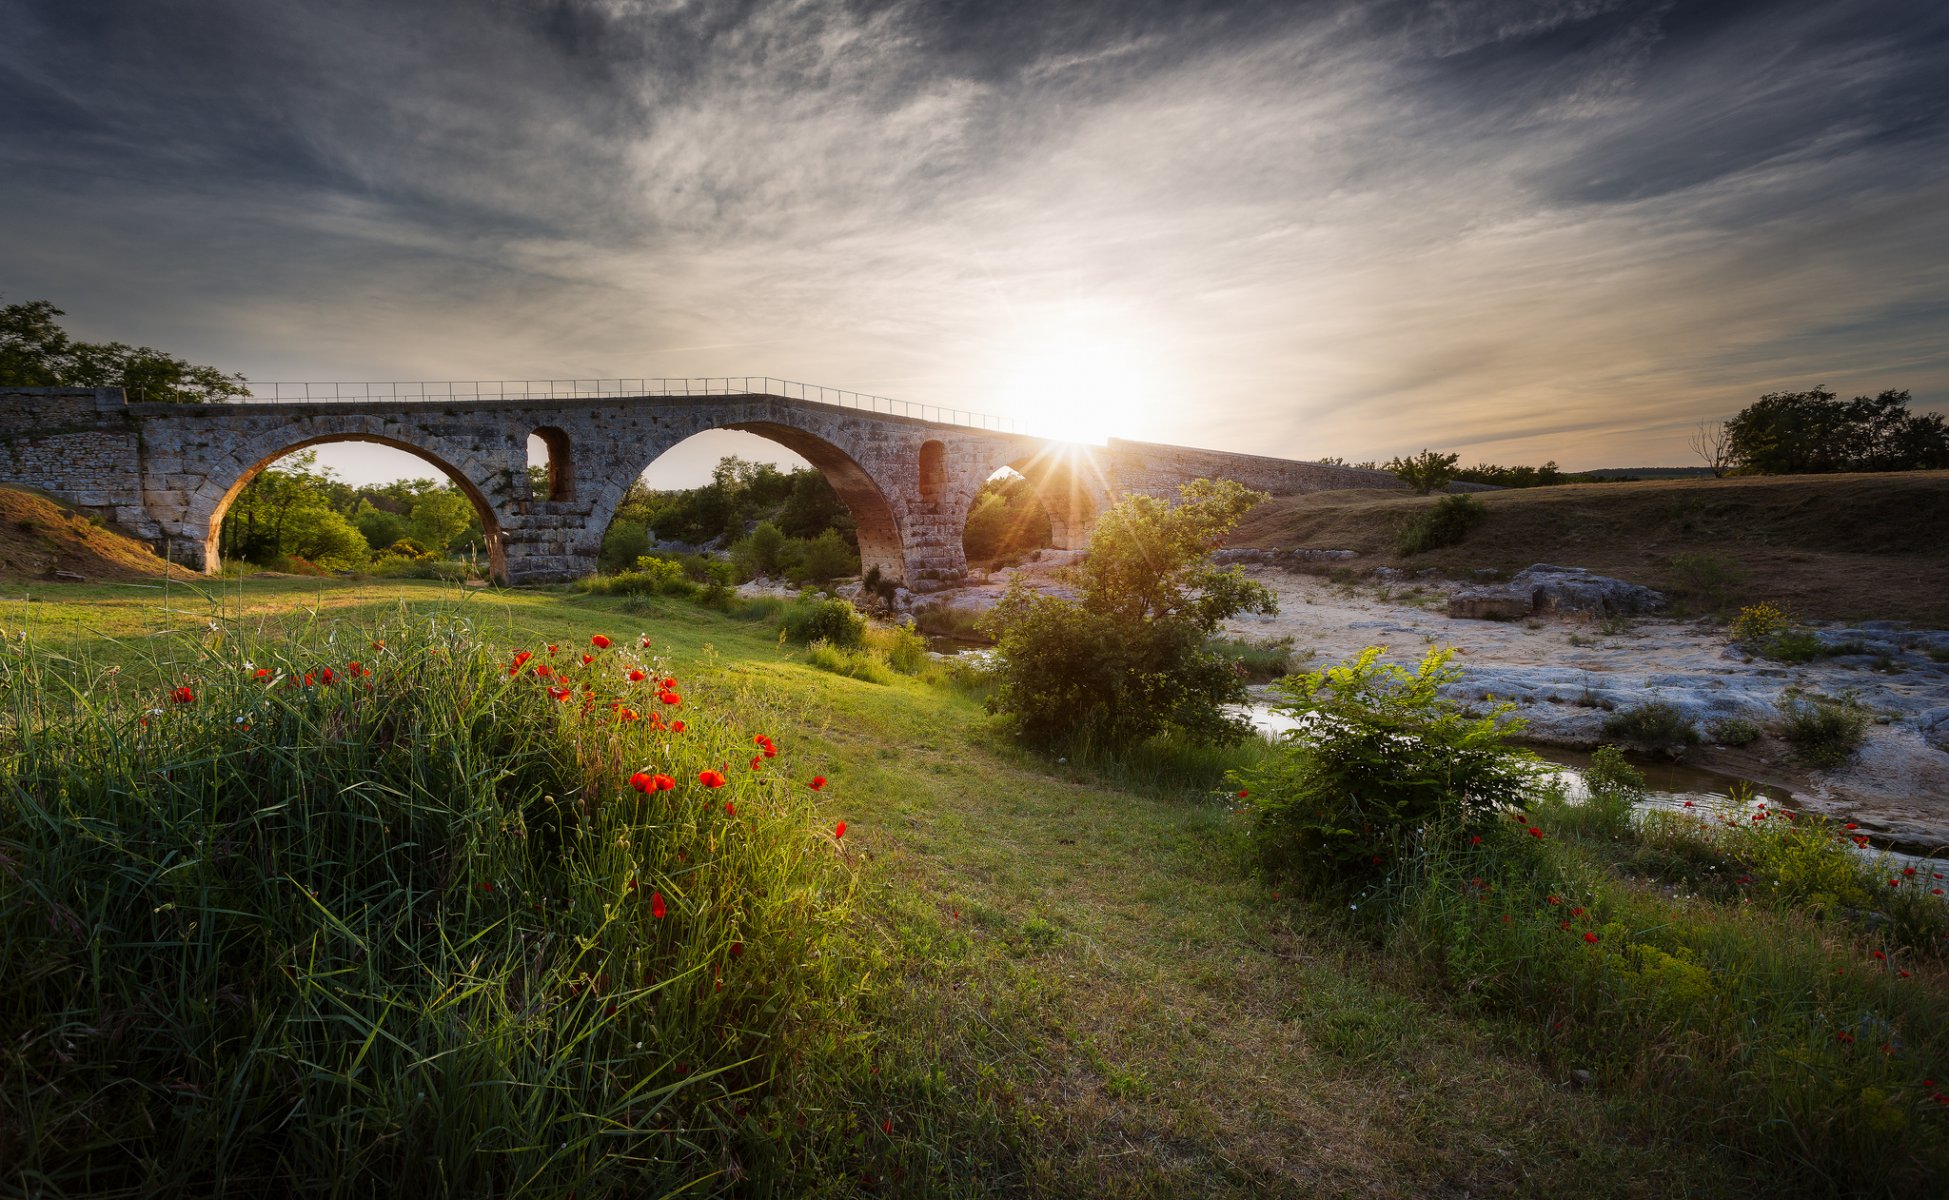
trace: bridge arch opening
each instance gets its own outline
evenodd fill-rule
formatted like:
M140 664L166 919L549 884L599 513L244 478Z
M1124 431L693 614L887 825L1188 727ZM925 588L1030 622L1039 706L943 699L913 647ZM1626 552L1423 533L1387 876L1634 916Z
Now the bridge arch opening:
M651 545L677 543L713 550L731 549L759 519L770 520L792 543L787 556L813 554L806 543L823 542L813 563L791 562L789 570L764 568L757 573L823 582L879 567L881 577L897 583L905 579L904 558L894 509L879 486L849 454L820 436L779 422L753 421L706 429L660 451L616 501L603 541L602 570L620 570Z
M575 499L575 472L570 440L566 431L554 426L539 426L532 431L527 442L531 489L535 498L553 501L566 501Z
M203 569L214 574L238 538L236 529L231 530L231 545L226 545L226 521L249 485L280 462L316 446L341 443L363 443L389 447L433 466L454 488L463 504L457 507L438 498L452 493L433 493L432 500L421 494L427 511L405 514L417 518L417 524L402 522L415 533L423 527L437 530L469 526L469 517L478 522L488 575L497 582L508 583L503 532L493 507L473 480L441 457L410 443L363 432L320 436L295 441L255 460L232 481L209 509L203 552ZM353 532L359 534L369 550L383 551L385 547L371 545L368 535L354 523ZM347 524L353 523L353 516L336 513ZM349 490L384 491L380 488L355 489L339 484Z
M1024 477L1047 516L1049 523L1049 547L1060 550L1082 550L1086 548L1097 518L1108 497L1109 487L1088 457L1060 448L1052 448L1008 464L1009 468Z
M980 488L968 512L963 531L963 553L970 566L988 570L1019 565L1052 544L1050 516L1033 484L1017 469L1006 465L993 472Z

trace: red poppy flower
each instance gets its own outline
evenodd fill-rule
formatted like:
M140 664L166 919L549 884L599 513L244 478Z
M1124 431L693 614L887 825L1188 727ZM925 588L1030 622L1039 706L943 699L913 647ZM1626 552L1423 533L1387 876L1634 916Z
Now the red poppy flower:
M727 777L715 769L705 769L699 772L698 778L700 783L708 788L714 789L724 786L727 781Z
M1530 836L1538 838L1543 838L1543 832L1539 827L1530 826L1527 830Z
M173 689L170 694L171 700L177 704L185 704L192 703L195 697L191 688L187 686L180 686Z
M659 701L668 706L674 706L681 704L681 696L676 692L667 690L659 691L658 697Z
M826 783L826 779L822 776L814 776L808 785L812 790L817 791L822 790Z
M320 678L323 684L330 685L335 679L335 675L334 670L328 667L322 669L320 673Z
M741 941L733 941L729 948L729 952L732 957L740 957L745 950Z
M546 664L542 664L533 669L533 674L539 678L550 678L553 674L553 668Z
M647 649L651 644L650 638L646 635L641 635L639 643L640 648Z
M847 826L845 821L841 820L836 824L834 835L835 839L843 839L846 832Z
M763 755L755 755L750 760L749 766L751 770L756 771L762 767L763 759Z
M667 908L664 899L659 891L653 891L651 898L651 913L654 918L661 919L667 915Z
M552 655L558 652L558 646L554 644L549 644L546 648L547 652Z
M349 663L347 668L348 672L352 677L357 678L362 676L367 673L361 662L355 660Z
M1871 956L1877 960L1885 961L1886 957L1885 953L1880 950L1873 950Z
M678 685L678 681L673 677L665 677L661 682L661 687L665 689L675 689Z
M680 733L685 732L685 724L682 720L678 720L671 723L669 727L673 732Z
M655 779L652 775L642 772L637 772L629 776L628 785L640 793L648 793L655 790Z
M257 668L254 673L254 678L259 679L269 678L272 674L270 670L265 668Z
M585 653L581 656L581 660L584 665L590 665L593 661L593 655Z
M1550 895L1546 897L1546 901L1549 905L1554 906L1560 905L1561 902L1559 897L1555 895Z
M670 775L659 773L653 776L656 790L661 791L675 790L678 782Z
M626 722L635 721L639 719L639 714L632 709L626 708L621 708L619 712L620 719Z
M1690 800L1685 800L1682 807L1689 808L1694 808L1694 802Z
M724 806L724 811L727 816L735 816L736 811L734 803L727 801Z
M1903 868L1902 875L1905 877L1913 877L1916 873L1916 869L1912 866Z
M1851 822L1847 822L1844 827L1847 830L1852 831L1858 829L1858 824Z
M611 639L602 634L596 634L591 637L591 644L598 649L608 649L612 644Z
M572 694L571 688L565 687L552 687L547 690L549 695L559 702L566 702Z
M494 884L490 881L485 881L480 884L481 891L491 894L494 890Z
M303 676L303 685L308 687L315 685L315 678L313 674L308 673Z
M1241 799L1247 798L1249 794L1248 790L1241 788L1236 792L1236 798Z
M1471 845L1478 845L1481 843L1482 839L1480 835L1473 835L1471 838Z
M1580 917L1584 914L1585 910L1582 906L1578 906L1571 909L1571 913L1573 917Z
M1599 936L1594 932L1586 932L1583 936L1585 942L1593 944L1599 942Z
M1887 881L1887 886L1892 888L1901 886L1899 878L1890 877Z
M639 668L631 670L628 674L628 679L633 682L642 682L646 677L645 672Z

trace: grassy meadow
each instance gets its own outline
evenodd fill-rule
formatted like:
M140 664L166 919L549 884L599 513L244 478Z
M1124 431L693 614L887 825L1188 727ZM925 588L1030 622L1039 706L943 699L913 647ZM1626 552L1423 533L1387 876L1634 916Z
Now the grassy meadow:
M207 585L17 585L0 602L0 1192L42 1196L323 1194L1151 1196L1928 1194L1949 1167L1949 927L1926 879L1868 877L1815 825L1756 829L1679 818L1634 826L1546 799L1478 846L1406 859L1351 909L1261 875L1226 772L1266 753L1154 747L1117 765L1038 759L998 738L973 680L928 664L909 672L786 640L777 623L670 598L453 588L431 583L248 578Z

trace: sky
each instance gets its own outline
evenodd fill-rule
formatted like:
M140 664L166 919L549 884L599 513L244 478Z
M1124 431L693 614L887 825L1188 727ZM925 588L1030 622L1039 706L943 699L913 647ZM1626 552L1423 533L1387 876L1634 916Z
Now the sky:
M0 297L53 300L75 336L148 344L261 381L520 379L767 375L996 414L1032 430L1092 441L1114 436L1304 458L1382 459L1432 446L1475 461L1597 467L1687 463L1689 432L1774 390L1911 388L1918 409L1949 406L1949 7L1926 0L1478 0L1249 3L1015 0L850 3L676 0L0 0ZM750 435L720 434L671 453L694 475ZM345 474L386 474L388 458L337 450Z

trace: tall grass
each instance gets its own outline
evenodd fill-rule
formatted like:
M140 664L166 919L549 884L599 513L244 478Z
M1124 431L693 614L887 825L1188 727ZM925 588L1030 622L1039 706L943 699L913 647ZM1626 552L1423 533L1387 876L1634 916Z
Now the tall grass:
M658 704L656 680L627 681L634 653L580 647L509 670L509 658L451 612L363 628L321 625L297 641L238 646L219 637L161 648L147 668L118 675L28 649L0 657L0 1042L0 1182L38 1194L657 1194L694 1185L722 1187L746 1165L792 1159L782 1066L845 1001L847 969L831 940L848 916L854 874L788 752L746 769L755 747L736 707ZM626 782L635 771L671 775L676 788L644 795ZM705 787L698 772L729 763L724 787Z

